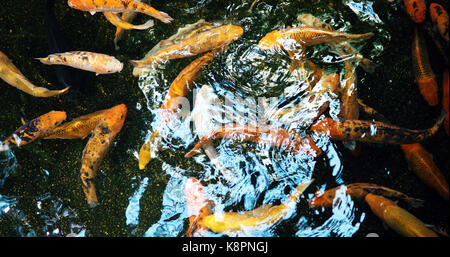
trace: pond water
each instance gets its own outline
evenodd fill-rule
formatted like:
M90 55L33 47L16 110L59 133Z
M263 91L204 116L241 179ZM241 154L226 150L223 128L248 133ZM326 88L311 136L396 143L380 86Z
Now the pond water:
M174 20L168 25L157 20L151 29L126 31L116 49L113 42L115 29L100 12L94 15L70 8L65 1L56 0L54 10L62 35L73 50L83 50L113 55L125 64L121 73L96 76L92 73L82 73L73 93L53 98L34 98L1 81L0 139L4 139L21 126L21 119L28 121L52 110L64 110L68 120L123 103L129 108L125 123L101 164L95 179L96 189L100 204L94 208L88 207L79 179L82 152L88 140L38 140L28 145L0 153L0 236L101 236L150 237L161 236L184 237L189 225L185 188L188 178L194 177L201 182L209 199L214 203L214 213L248 211L265 204L277 205L283 202L301 181L313 179L293 210L276 225L228 235L234 236L307 237L364 237L372 232L382 237L398 237L398 233L385 227L364 201L353 199L341 192L331 208L309 209L308 202L317 190L324 190L351 183L371 183L397 190L424 201L423 207L413 208L403 203L397 203L425 223L448 232L449 204L411 172L399 145L359 143L360 154L353 154L342 142L332 141L325 135L310 134L324 153L317 157L265 144L232 139L214 140L213 145L218 155L216 164L201 151L189 159L184 156L200 139L194 122L196 110L208 112L211 124L244 124L253 122L275 108L290 108L301 102L308 92L308 83L290 73L290 58L285 52L271 53L258 50L257 44L268 32L290 26L299 26L298 15L309 13L327 22L337 31L349 33L374 33L373 38L350 44L377 65L372 74L359 67L355 69L359 99L382 115L393 124L409 129L424 129L432 126L441 113L441 104L431 108L422 97L414 81L411 57L413 26L403 7L403 1L359 0L276 1L260 0L251 8L253 0L152 1L153 7L169 14ZM172 60L139 77L132 76L133 67L128 61L140 59L159 42L172 36L178 29L201 19L241 25L245 32L204 67L187 96L189 111L160 128L160 107L172 81L195 57ZM0 11L0 48L31 82L50 89L61 89L50 67L34 59L48 55L47 32L44 21L46 1L5 0ZM329 73L338 73L343 84L345 65L327 44L309 46L305 51L307 58ZM421 144L433 155L434 160L448 181L449 155L448 137L442 127L435 135ZM311 105L277 121L279 126L302 133L308 133L309 119L315 115L317 106ZM151 132L161 129L161 148L145 169L140 170L138 158L140 148ZM426 40L432 67L439 85L440 96L444 61L428 36ZM203 88L207 88L219 100L213 111L203 106L197 94ZM326 115L336 118L339 113L339 100L333 97ZM141 24L149 19L140 13L132 23ZM360 119L370 120L375 118L361 111ZM205 231L202 235L221 236L226 234ZM448 7L448 1L436 1Z

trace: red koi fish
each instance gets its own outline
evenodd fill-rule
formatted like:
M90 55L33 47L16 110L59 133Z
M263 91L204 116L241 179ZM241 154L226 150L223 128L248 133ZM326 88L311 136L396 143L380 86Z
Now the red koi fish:
M52 111L42 115L26 123L20 127L9 137L2 142L0 146L0 152L8 149L15 145L19 147L25 145L45 136L55 128L61 124L66 118L66 113L63 111Z
M262 126L256 127L249 125L225 125L211 132L210 135L203 138L196 144L192 150L188 152L185 156L187 158L191 157L196 154L197 150L210 141L219 138L227 138L242 139L257 143L268 144L279 147L284 147L288 150L295 151L301 151L309 154L315 157L321 154L322 151L316 145L312 138L308 137L302 137L297 134L292 134L294 138L293 140L286 129L279 128L275 128L267 126Z
M420 130L413 130L391 125L376 121L349 120L341 121L334 120L330 118L326 118L316 121L311 127L311 131L316 131L320 133L329 135L332 140L346 141L353 140L362 142L373 143L400 144L409 144L419 142L424 140L435 134L444 120L446 113L444 112L434 126L428 129Z
M415 79L418 86L422 95L427 102L430 106L434 106L438 104L438 95L437 90L438 86L433 72L430 65L426 44L424 40L421 32L416 26L414 29L414 37L412 45L412 61Z
M410 213L396 205L395 203L381 196L376 195L372 194L366 194L365 200L369 205L371 209L374 213L377 216L391 228L401 235L408 237L438 237L438 235L430 229L421 221Z
M426 16L426 7L425 0L404 0L404 5L408 14L413 22L417 23L421 23L425 20Z
M447 13L444 8L440 5L436 3L431 3L430 6L430 13L431 19L435 26L437 27L440 34L447 44L448 46L449 40L449 17Z
M68 0L68 5L72 8L77 9L83 11L88 11L92 14L95 14L95 12L137 12L145 14L153 17L165 23L170 23L173 19L166 13L159 11L155 9L149 5L138 1L132 0Z
M426 151L419 142L414 144L406 144L400 145L404 153L410 169L415 172L417 176L429 186L435 189L445 200L449 201L449 187L447 182L444 176L434 162L431 154Z
M213 202L207 199L207 197L203 187L199 181L193 177L190 177L186 183L185 188L185 194L187 206L187 210L189 218L189 226L185 236L192 237L198 231L203 228L203 219L208 215L212 214Z
M109 149L116 136L121 130L125 120L127 112L127 107L123 104L114 107L105 112L102 118L94 130L83 151L81 168L80 172L80 176L82 188L85 194L90 207L95 207L98 203L94 181L98 167Z
M362 183L354 183L343 186L339 186L335 188L327 190L323 192L317 192L313 198L309 201L309 207L328 207L332 206L334 200L336 195L336 191L341 189L345 187L346 194L351 196L353 200L354 199L364 199L367 194L372 193L370 194L382 195L386 197L393 197L404 200L410 204L415 207L421 206L424 202L422 200L410 197L403 193L386 187L380 186L374 184Z

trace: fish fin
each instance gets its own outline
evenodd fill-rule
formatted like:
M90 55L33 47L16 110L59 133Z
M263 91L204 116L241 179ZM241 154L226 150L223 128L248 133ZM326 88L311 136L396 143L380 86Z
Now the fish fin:
M405 199L411 207L416 208L422 207L425 201L421 199L409 197Z
M90 14L93 15L97 12L95 11L90 11Z
M22 116L21 121L22 125L25 125L26 123L23 117Z

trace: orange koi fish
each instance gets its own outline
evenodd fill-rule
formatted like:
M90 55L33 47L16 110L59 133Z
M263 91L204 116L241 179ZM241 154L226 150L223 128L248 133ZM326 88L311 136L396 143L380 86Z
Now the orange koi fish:
M203 221L204 218L209 215L212 214L213 202L208 199L205 192L203 191L203 187L199 181L193 177L190 177L186 183L185 188L185 194L187 206L187 211L189 218L189 226L185 236L189 237L193 237L196 232L202 229Z
M61 90L50 90L46 88L36 86L27 79L21 72L4 53L0 50L0 78L10 85L17 88L22 91L33 96L38 97L50 97L60 95L68 92L70 87L66 87L65 89Z
M117 50L119 49L118 42L121 38L125 30L123 28L119 27L116 28L116 29L114 41L115 49ZM134 18L136 17L137 13L133 12L124 12L123 14L122 12L121 20L122 20L126 22L131 23Z
M425 20L426 16L426 7L425 0L404 0L404 5L408 14L413 22L417 23L421 23Z
M215 233L232 233L244 231L248 231L250 229L256 229L260 227L266 228L275 225L288 215L288 213L294 209L301 195L313 180L309 180L301 183L296 187L288 198L283 202L280 205L272 206L272 204L265 204L253 210L242 212L233 212L217 213L207 216L203 220L203 225Z
M144 30L149 28L153 26L154 24L153 20L150 20L143 24L139 25L135 25L128 22L120 17L119 14L110 12L103 12L103 13L105 17L110 23L119 28L126 30L136 29L139 30Z
M161 106L161 111L162 121L160 126L165 126L175 112L178 106L176 102L177 98L186 96L190 89L191 89L192 83L199 75L201 68L214 58L214 50L196 59L183 69L171 84L167 93ZM155 130L147 141L141 146L139 154L139 169L144 169L151 160L154 153L159 146L158 143L159 132Z
M132 0L68 0L68 5L72 8L77 9L83 11L88 11L92 14L95 14L95 12L137 12L145 14L153 17L165 23L170 23L173 19L166 13L159 11L155 9L149 5L138 1Z
M42 115L26 123L20 127L9 137L2 142L0 146L0 152L10 148L15 145L19 147L25 145L34 141L37 139L44 137L56 127L60 125L66 118L66 113L63 111L52 111Z
M438 95L437 90L438 86L435 79L435 76L431 68L425 41L423 39L422 34L416 26L414 29L414 39L412 45L412 61L415 78L416 82L419 87L421 93L424 98L430 106L434 106L438 104Z
M119 133L122 128L127 112L126 105L122 104L114 107L105 112L102 118L94 130L83 151L81 168L80 172L80 176L82 188L85 194L90 207L95 207L98 203L98 201L95 189L94 179L96 175L96 172L100 164L117 134Z
M428 129L420 130L413 130L391 125L376 121L351 120L339 121L328 118L316 121L311 127L311 131L316 131L320 133L329 135L332 140L348 141L351 140L370 143L401 144L408 144L422 141L435 134L444 120L446 113L443 113L434 126Z
M81 116L69 122L67 122L57 127L47 134L47 136L43 139L83 139L87 137L93 131L100 121L104 115L109 109L99 111L89 114Z
M161 63L173 59L183 58L193 56L215 49L219 49L225 47L238 38L243 34L243 29L239 26L229 24L211 29L192 36L178 43L162 48L151 55L147 58L140 60L134 60L130 61L134 66L139 67L145 66L154 63Z
M395 203L381 196L376 195L372 194L366 194L365 200L369 205L371 209L374 213L377 216L391 228L401 235L408 237L437 237L437 234L430 229L421 221L410 213L396 205Z
M449 17L447 13L444 8L440 5L436 3L431 3L430 6L430 14L432 21L436 27L437 27L440 34L447 44L448 46L449 40Z
M406 144L400 145L404 153L410 169L415 172L418 177L428 185L436 190L445 200L449 201L449 187L447 182L444 176L434 162L432 156L428 151L423 148L421 144L417 143L413 144Z
M120 72L123 67L123 63L122 63L114 57L107 55L103 54L84 51L73 51L64 53L52 54L44 58L35 58L43 63L49 65L64 65L83 70L94 72L98 75L99 74L107 74L111 73Z
M314 157L320 155L321 151L310 137L302 137L294 132L293 135L294 139L292 139L287 130L280 128L275 128L267 126L260 126L256 127L249 125L225 125L214 130L207 136L201 139L200 142L195 145L193 149L186 154L185 157L189 158L196 154L197 150L210 141L219 138L242 139L257 143L268 144L279 147L284 147L288 150L295 151L301 151L309 154Z
M370 193L387 197L393 197L404 200L410 204L415 207L421 206L424 202L422 200L410 197L407 195L401 192L385 187L367 183L354 183L343 186L339 186L335 188L327 190L323 192L316 192L315 196L309 201L309 207L328 207L332 206L334 200L336 195L336 191L340 190L345 188L346 194L350 196L354 199L364 199L366 195Z
M298 46L302 48L313 45L324 43L348 41L361 41L370 38L374 35L373 33L357 34L348 34L315 27L302 26L300 27L291 27L273 31L265 35L258 43L259 48L263 50L277 50L282 49L288 51L295 50Z
M442 110L447 112L444 122L445 132L446 130L447 135L449 135L449 72L446 68L443 74L443 81L442 85L443 89L442 104Z

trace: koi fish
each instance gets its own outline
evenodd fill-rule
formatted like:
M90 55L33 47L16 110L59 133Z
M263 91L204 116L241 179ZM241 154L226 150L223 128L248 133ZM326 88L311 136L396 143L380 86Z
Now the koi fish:
M154 24L153 20L150 20L143 24L139 25L135 25L130 23L125 20L122 19L117 13L107 12L103 12L103 13L105 17L110 23L119 28L126 30L136 29L139 30L144 30L154 26Z
M280 205L272 206L272 204L266 204L253 210L242 212L227 212L219 214L214 214L207 216L203 219L203 225L215 233L226 233L243 231L244 229L255 228L262 226L272 226L278 223L292 211L293 211L302 193L310 184L312 180L307 181L304 181L297 186L288 198L282 203Z
M256 127L249 125L224 125L213 131L207 136L202 138L189 152L185 154L185 158L189 158L196 154L197 150L201 148L205 144L210 141L219 138L242 139L257 143L269 144L274 146L287 148L287 150L296 151L301 151L315 157L321 154L321 151L310 137L303 137L293 132L294 141L290 136L288 131L282 128L275 128L267 126L260 126Z
M193 177L190 177L187 181L185 187L185 194L187 206L187 211L189 218L189 226L185 236L192 237L198 231L202 228L203 219L208 215L212 214L213 202L207 199L206 193L203 191L203 187L199 181Z
M177 109L176 100L180 97L184 97L189 91L191 89L192 83L199 75L201 68L214 58L214 50L196 59L183 69L171 84L167 93L161 106L161 112L162 120L160 127L165 126ZM160 145L157 139L159 135L158 129L153 131L150 137L143 145L140 149L139 156L139 169L144 169L151 160L156 154L156 152Z
M311 127L311 131L315 131L323 134L327 134L333 140L337 140L344 141L353 140L362 142L373 143L398 144L409 144L419 142L424 140L435 134L444 120L446 113L444 112L435 124L434 126L428 129L420 130L413 130L391 125L376 121L349 120L341 121L337 121L330 118L326 118L316 121Z
M449 43L449 17L447 13L444 8L440 5L436 3L431 3L430 6L430 13L431 19L435 26L437 27L440 34L447 44Z
M66 118L66 113L63 111L52 111L42 115L26 123L20 127L9 137L2 142L0 146L0 152L8 149L15 145L19 147L25 145L45 136L56 127L60 125Z
M99 111L89 114L81 116L69 122L67 122L57 127L47 134L47 136L43 139L83 139L87 137L95 128L101 120L104 115L109 109Z
M50 97L59 95L67 93L70 87L66 87L65 89L59 90L50 90L46 88L36 86L27 79L21 72L4 53L0 50L0 78L10 85L17 88L22 91L33 96L38 97Z
M117 50L119 49L118 42L121 38L125 30L120 27L117 27L116 29L114 41L115 49ZM122 15L121 20L131 23L134 18L136 17L137 13L133 12L123 12Z
M89 11L92 15L98 12L137 12L145 14L153 17L165 23L170 23L173 19L166 13L159 11L155 9L149 5L138 1L132 0L68 0L68 5L72 8L77 9L83 11Z
M401 208L393 202L381 196L375 195L370 193L365 196L365 200L369 205L371 209L374 213L377 216L391 228L401 235L409 237L437 237L437 234L430 229L426 227L426 225L416 217L402 208Z
M434 106L438 104L438 95L437 90L438 86L436 82L435 77L430 65L426 44L422 36L422 34L416 26L414 29L414 37L412 45L412 61L415 78L416 82L419 87L421 93L424 98L430 106Z
M404 5L408 14L413 22L417 23L421 23L425 20L426 16L426 7L425 0L404 0Z
M82 162L80 172L80 177L82 188L85 194L90 207L95 207L98 203L98 201L95 189L94 179L96 175L96 172L100 164L117 134L120 132L127 114L127 110L126 105L122 104L114 107L105 112L102 118L94 130L83 151L82 158Z
M432 156L428 151L423 148L421 144L417 143L413 144L404 144L400 146L403 151L409 167L418 177L428 185L436 190L445 200L449 201L449 187L447 182L444 176L434 162Z
M36 58L44 64L51 65L64 65L83 70L94 72L98 75L99 74L107 74L111 73L120 72L123 67L123 63L116 59L115 57L103 54L84 51L73 51L69 52L52 54L44 58Z
M353 41L359 41L369 39L374 35L373 33L357 34L350 34L338 32L320 28L305 26L301 26L299 27L291 27L273 31L265 35L258 43L259 48L263 50L275 50L282 49L288 51L294 50L298 46L302 48L313 45L332 42Z
M366 58L359 53L349 42L344 41L337 43L333 42L329 42L328 45L334 49L340 57L347 59L350 54L357 64L363 68L366 72L373 73L376 67L375 63L373 63L370 59ZM297 17L297 20L307 26L315 27L319 27L331 31L335 31L332 26L318 18L312 15L313 14L306 14L302 14Z
M239 26L229 24L211 29L194 35L178 43L160 49L148 57L141 60L135 60L129 61L136 67L140 67L155 63L161 63L173 59L183 58L192 56L206 52L214 49L218 49L226 46L238 38L243 34L243 29Z
M323 192L316 192L315 196L309 201L309 206L314 208L319 207L331 207L335 198L336 191L340 190L345 189L347 195L351 196L352 199L364 199L367 194L372 193L370 194L381 195L387 197L393 197L404 200L414 207L418 207L423 204L423 200L418 199L410 197L403 193L392 189L374 184L364 183L354 183L346 185L335 187L336 188L329 189Z
M442 89L443 87L442 104L442 110L447 112L444 122L445 132L446 130L447 135L449 135L449 73L448 68L444 70L443 76Z

